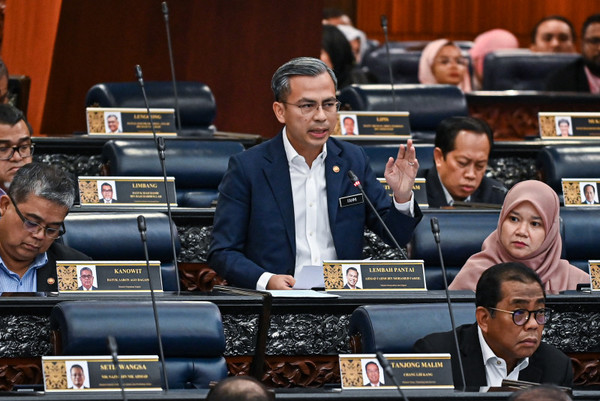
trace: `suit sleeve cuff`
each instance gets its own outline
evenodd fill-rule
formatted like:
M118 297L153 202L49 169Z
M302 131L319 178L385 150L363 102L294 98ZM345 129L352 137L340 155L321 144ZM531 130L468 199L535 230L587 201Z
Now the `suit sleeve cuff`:
M392 197L395 208L401 213L407 215L411 217L414 217L414 194L411 190L411 198L409 201L402 203L398 203L392 195Z

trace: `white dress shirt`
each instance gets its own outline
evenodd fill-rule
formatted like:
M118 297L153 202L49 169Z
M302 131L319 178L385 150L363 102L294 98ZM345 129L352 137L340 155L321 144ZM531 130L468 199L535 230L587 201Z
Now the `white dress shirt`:
M529 362L529 358L527 357L520 361L513 370L512 372L508 373L507 370L507 365L505 360L496 356L485 340L480 327L477 326L479 342L481 347L486 374L487 385L490 387L500 387L503 379L518 380L520 371L528 367Z

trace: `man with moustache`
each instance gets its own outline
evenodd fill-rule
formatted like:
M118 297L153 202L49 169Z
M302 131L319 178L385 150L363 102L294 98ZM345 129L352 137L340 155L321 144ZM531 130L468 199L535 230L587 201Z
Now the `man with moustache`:
M564 91L583 92L596 94L600 93L600 14L594 14L586 19L582 28L582 57L551 74L546 81L546 90L551 91Z
M476 291L476 323L459 326L456 331L464 369L464 374L467 387L499 387L504 379L554 384L571 388L573 380L573 368L570 358L557 349L541 341L544 326L550 319L552 311L545 306L545 292L540 278L532 269L518 262L496 264L483 272L477 284ZM463 385L452 331L431 334L417 341L413 347L413 351L419 353L450 353L455 386Z
M365 225L386 241L390 241L381 224L348 176L350 169L357 175L368 197L382 216L399 244L407 244L422 214L414 201L412 190L418 168L414 147L410 139L406 146L400 145L397 157L388 159L384 175L394 194L393 199L388 196L369 165L365 152L360 147L330 137L338 118L339 101L335 98L337 82L334 72L318 59L302 57L290 61L279 68L273 76L271 85L275 96L273 110L278 121L286 126L275 138L230 158L229 167L219 187L219 197L214 220L213 238L208 257L209 265L230 284L252 289L291 289L295 283L294 273L305 266L321 265L323 260L361 259Z
M434 154L434 166L423 173L426 179L426 189L429 207L434 208L453 206L455 201L502 205L507 190L503 184L496 180L485 176L487 165L493 142L493 134L489 126L482 120L470 117L451 117L442 121L438 126L436 132Z

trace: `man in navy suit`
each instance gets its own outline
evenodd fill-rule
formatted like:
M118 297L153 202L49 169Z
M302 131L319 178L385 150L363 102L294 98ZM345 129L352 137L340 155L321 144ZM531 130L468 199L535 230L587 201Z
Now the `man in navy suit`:
M496 264L484 271L476 286L476 323L458 327L456 331L464 369L464 375L467 387L500 386L503 379L518 380L539 383L547 383L570 387L573 383L573 369L571 361L566 355L552 346L541 341L544 326L550 319L551 311L545 307L545 291L539 276L530 268L518 262ZM454 338L451 331L431 334L416 342L412 350L418 353L450 353L455 386L461 386L462 382Z
M347 176L351 169L359 178L367 195L386 222L398 243L406 245L422 215L414 200L412 190L418 166L412 141L400 146L396 160L391 157L386 166L385 176L394 194L392 201L369 166L365 152L359 147L329 137L337 124L339 103L336 98L336 76L320 59L298 57L279 67L272 79L272 87L275 97L273 108L276 117L285 127L275 138L232 157L219 189L219 197L214 221L213 238L208 257L208 264L231 284L239 287L261 289L291 289L295 282L294 274L305 266L322 264L323 259L361 259L365 224L385 241L389 240L373 212L368 208L366 201Z

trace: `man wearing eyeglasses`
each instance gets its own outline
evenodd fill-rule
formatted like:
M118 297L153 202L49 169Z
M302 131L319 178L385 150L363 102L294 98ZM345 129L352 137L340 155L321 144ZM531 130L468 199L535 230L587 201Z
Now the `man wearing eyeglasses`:
M552 311L545 307L545 294L541 280L533 270L518 262L496 264L486 270L479 279L476 289L476 323L458 327L456 331L461 353L467 387L501 386L502 380L507 379L552 384L571 387L573 379L573 369L570 359L560 351L550 345L541 342L544 326L550 319ZM419 353L450 353L455 386L462 387L462 381L452 332L430 334L415 343L413 350Z
M390 241L380 223L348 176L350 169L358 176L368 197L383 217L399 244L407 244L422 214L414 201L412 189L418 168L414 147L409 139L406 146L400 145L397 158L388 160L385 176L394 194L392 201L371 169L364 151L360 147L329 137L337 124L339 103L336 97L337 81L334 72L318 59L304 57L291 60L276 71L271 82L274 95L273 111L279 122L285 125L282 131L273 139L230 158L228 169L219 187L219 197L214 220L213 239L208 257L209 265L232 285L256 289L291 289L295 283L294 274L306 266L322 265L323 260L346 259L361 259L365 225L386 241Z
M21 111L10 105L6 104L0 104L0 196L5 194L19 168L31 162L33 153L34 146L31 139L32 131L31 127Z
M546 90L553 91L569 91L584 92L596 94L600 93L600 14L595 14L588 17L583 24L582 29L582 38L581 53L582 57L560 69L554 72L547 78L546 85Z
M90 258L82 253L54 241L65 233L64 220L74 200L75 194L74 184L67 174L55 166L31 163L17 171L7 194L0 197L0 292L44 292L57 291L56 260L89 260Z

